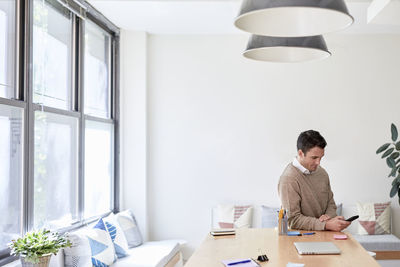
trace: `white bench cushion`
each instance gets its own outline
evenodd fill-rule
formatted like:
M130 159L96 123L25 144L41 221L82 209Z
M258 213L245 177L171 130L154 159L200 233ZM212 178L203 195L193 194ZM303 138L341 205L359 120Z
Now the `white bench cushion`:
M111 266L116 267L159 267L163 266L169 262L180 249L179 243L175 240L164 240L160 241L146 242L139 246L128 250L129 256L124 258L119 259Z

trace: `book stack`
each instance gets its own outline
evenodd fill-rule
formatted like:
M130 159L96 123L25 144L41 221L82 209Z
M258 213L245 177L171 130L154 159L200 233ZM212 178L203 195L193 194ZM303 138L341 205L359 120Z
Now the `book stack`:
M233 228L222 228L220 229L214 229L210 231L210 234L214 236L232 235L235 235L235 229Z

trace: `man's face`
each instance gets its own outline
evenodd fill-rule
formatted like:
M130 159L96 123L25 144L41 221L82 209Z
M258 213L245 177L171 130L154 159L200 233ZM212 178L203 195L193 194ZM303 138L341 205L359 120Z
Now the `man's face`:
M310 171L315 171L320 164L321 159L324 155L324 149L321 148L317 146L312 148L305 154L304 154L302 150L298 150L298 160L300 164Z

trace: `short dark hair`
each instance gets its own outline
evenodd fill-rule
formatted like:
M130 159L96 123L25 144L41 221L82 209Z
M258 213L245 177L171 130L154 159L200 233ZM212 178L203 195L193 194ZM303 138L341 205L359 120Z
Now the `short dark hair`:
M311 149L317 146L323 149L325 148L327 144L325 140L318 131L310 130L306 131L305 131L300 134L297 140L297 149L300 150L305 154Z

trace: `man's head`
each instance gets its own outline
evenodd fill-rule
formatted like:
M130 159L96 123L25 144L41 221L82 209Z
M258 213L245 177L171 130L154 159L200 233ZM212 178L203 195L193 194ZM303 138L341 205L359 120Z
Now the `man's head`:
M321 136L319 132L312 130L307 131L303 132L299 135L297 142L298 156L298 160L300 164L310 171L315 171L319 165L321 160L324 155L324 149L327 143L326 143L325 139Z

